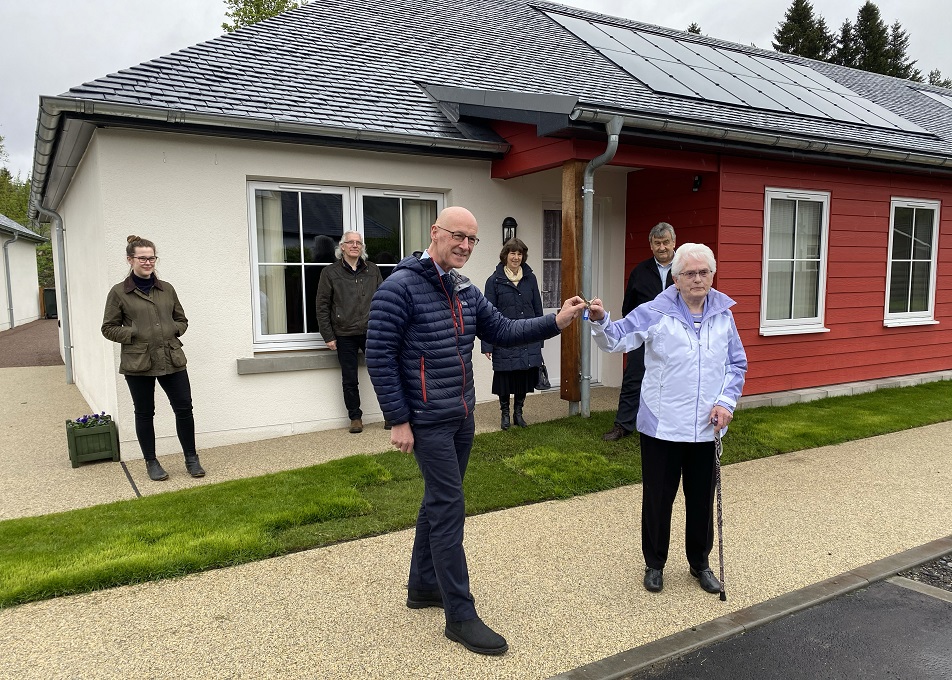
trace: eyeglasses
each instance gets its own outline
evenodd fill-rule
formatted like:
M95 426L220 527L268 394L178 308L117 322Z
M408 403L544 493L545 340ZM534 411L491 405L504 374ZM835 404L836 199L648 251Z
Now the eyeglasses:
M359 241L344 241L343 244L349 246L353 246L360 247L364 246L362 242L358 240Z
M698 270L684 271L680 272L679 276L687 279L692 280L699 276L701 279L705 279L712 274L711 270L707 269Z
M460 232L454 232L444 228L439 225L434 225L438 228L450 234L453 240L460 243L467 239L471 246L475 246L479 243L480 239L474 236L470 236Z
M136 260L142 264L151 263L155 263L159 259L155 256L148 257L140 256L136 256L132 258Z

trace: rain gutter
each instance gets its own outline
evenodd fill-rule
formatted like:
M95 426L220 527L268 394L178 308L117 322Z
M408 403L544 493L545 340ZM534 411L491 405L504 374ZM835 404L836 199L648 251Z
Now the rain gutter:
M587 300L592 299L592 262L594 207L594 177L596 169L610 162L617 152L620 134L624 122L621 116L616 115L606 122L606 129L608 136L608 143L605 151L586 165L583 176L583 208L581 262L581 295ZM580 410L582 417L590 418L591 348L591 332L587 325L583 322L580 343L580 363L581 373L580 396Z
M569 115L571 120L585 123L606 124L614 118L621 117L625 128L637 129L711 139L723 142L795 150L811 153L838 155L876 161L925 166L952 170L952 157L923 153L903 151L868 145L824 141L788 134L727 127L720 125L690 122L669 118L646 115L624 114L604 109L584 107L576 107Z
M32 219L37 214L57 149L59 131L64 118L112 118L115 125L121 125L123 120L133 120L158 126L191 126L199 128L252 132L301 137L324 137L369 144L404 145L418 148L493 154L503 154L510 149L507 143L350 128L275 120L259 119L233 115L177 110L139 105L64 97L45 97L41 97L37 125L29 212Z

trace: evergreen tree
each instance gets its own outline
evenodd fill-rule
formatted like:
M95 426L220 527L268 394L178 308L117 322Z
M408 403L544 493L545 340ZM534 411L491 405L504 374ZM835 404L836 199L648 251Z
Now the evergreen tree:
M908 34L902 27L899 21L895 21L891 27L889 39L888 56L890 67L888 74L897 77L922 82L923 78L920 71L915 66L916 60L910 60L907 53L909 38Z
M299 7L300 3L293 0L225 0L226 5L230 11L226 11L225 16L233 20L231 24L223 23L222 28L229 33L241 28L265 20L285 11Z
M701 34L701 30L700 26L696 22L692 22L687 29L687 32L694 34Z
M807 0L794 0L785 15L785 19L776 29L772 46L776 51L819 60L828 60L833 49L834 38L829 31L823 18L815 16L812 4Z
M849 67L856 67L858 52L857 42L854 28L852 24L849 20L845 20L841 26L830 60L833 63Z
M952 89L952 78L943 78L940 69L934 69L928 73L928 83L934 86Z
M868 0L858 11L854 28L854 35L857 49L855 67L866 71L883 74L888 74L891 68L889 44L889 32L878 8L872 1Z

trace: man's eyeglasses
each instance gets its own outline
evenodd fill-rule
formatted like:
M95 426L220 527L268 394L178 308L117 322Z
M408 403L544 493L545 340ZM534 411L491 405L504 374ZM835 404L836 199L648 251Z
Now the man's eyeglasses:
M679 276L689 280L692 280L699 276L701 279L705 279L712 274L711 270L707 269L698 270L684 271L680 272Z
M350 240L352 241L344 241L343 244L349 246L351 246L362 247L363 245L362 241L356 241Z
M460 232L454 232L444 228L439 225L434 225L438 228L450 234L453 240L457 242L461 242L467 239L471 246L475 246L479 243L480 239L474 236L470 236Z
M136 256L132 259L138 260L137 261L142 264L151 263L155 263L159 259L155 256L148 257L140 256Z

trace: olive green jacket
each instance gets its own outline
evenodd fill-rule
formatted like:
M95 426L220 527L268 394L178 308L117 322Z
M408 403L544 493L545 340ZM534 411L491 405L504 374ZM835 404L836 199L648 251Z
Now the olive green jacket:
M148 376L160 376L184 370L186 359L179 336L186 332L188 321L172 284L161 281L153 274L154 283L150 296L137 289L131 277L113 286L107 297L101 331L106 338L122 345L119 372L125 374Z

